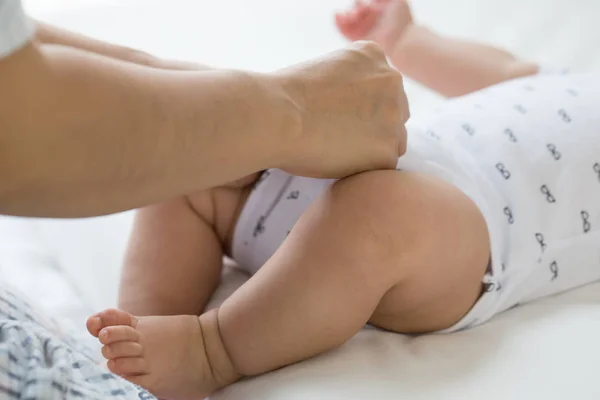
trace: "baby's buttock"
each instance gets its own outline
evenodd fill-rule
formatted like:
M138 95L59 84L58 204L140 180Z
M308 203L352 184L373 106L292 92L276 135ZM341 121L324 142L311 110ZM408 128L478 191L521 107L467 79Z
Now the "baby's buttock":
M600 101L600 75L571 75L563 76L540 75L505 83L449 102L435 112L413 118L408 124L409 144L407 155L399 159L398 168L423 172L437 176L455 185L473 199L485 216L491 238L492 267L485 279L487 291L469 316L462 323L462 327L483 322L496 313L519 303L565 290L600 279L600 113L596 106Z

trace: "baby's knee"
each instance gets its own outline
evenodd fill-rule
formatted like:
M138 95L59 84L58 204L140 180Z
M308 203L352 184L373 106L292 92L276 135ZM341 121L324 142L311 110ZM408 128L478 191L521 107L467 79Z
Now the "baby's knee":
M392 170L377 170L362 173L337 181L331 189L332 197L338 207L344 210L349 216L356 217L358 223L377 224L380 228L389 225L395 232L399 226L398 222L402 224L404 230L405 224L419 218L419 213L423 212L423 201L419 197L418 183L410 173Z
M485 223L481 214L476 206L463 192L451 185L437 178L417 173L390 170L365 172L339 181L331 188L331 196L335 205L364 235L363 240L372 242L376 251L387 250L396 257L400 254L404 257L431 252L432 243L442 243L454 232L465 236L464 230L480 236L486 233Z
M346 207L353 207L359 210L366 208L381 209L383 205L392 205L390 196L384 196L385 193L391 194L398 178L399 171L393 170L376 170L359 173L339 180L334 183L331 188L331 192L337 203Z
M422 203L418 198L418 192L414 191L409 178L402 172L390 170L379 170L359 174L340 180L332 186L330 193L333 204L332 210L340 214L340 219L348 220L342 225L351 225L345 229L339 229L339 235L352 236L364 253L372 253L372 257L380 261L397 260L415 248L416 243L422 240L424 230L420 220L423 212Z

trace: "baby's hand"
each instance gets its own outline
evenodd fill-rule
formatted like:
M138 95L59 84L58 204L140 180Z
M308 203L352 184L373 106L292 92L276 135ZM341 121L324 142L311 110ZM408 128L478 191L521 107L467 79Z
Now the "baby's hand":
M363 40L372 40L380 44L386 53L390 54L406 28L413 23L411 11L407 0L374 0L362 1L358 0L352 10L342 13L336 14L336 23L341 33L348 39L352 41Z

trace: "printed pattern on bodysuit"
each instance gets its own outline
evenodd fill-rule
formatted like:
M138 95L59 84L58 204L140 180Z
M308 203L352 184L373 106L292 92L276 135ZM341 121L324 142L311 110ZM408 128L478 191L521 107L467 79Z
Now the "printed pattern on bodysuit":
M251 194L244 207L237 224L233 244L233 256L249 273L254 273L270 258L283 242L301 215L312 203L335 180L327 180L307 178L290 175L280 170L273 169L265 171L255 185Z
M484 294L473 309L452 331L483 323L495 314L517 304L562 291L600 279L600 114L595 107L600 101L600 75L540 75L504 83L446 103L439 110L412 119L407 126L409 138L407 154L399 159L398 169L432 174L447 181L465 192L479 207L487 222L492 246L492 263L484 279ZM294 177L273 169L256 188L242 212L234 238L234 257L253 274L275 252L302 213L333 181Z
M598 162L600 155L600 115L593 106L600 101L600 75L574 75L570 76L537 76L499 85L452 102L433 118L419 120L420 127L430 141L441 143L446 140L453 143L447 148L457 147L455 157L468 156L495 190L491 196L485 194L473 196L480 207L490 206L496 208L483 213L495 233L491 232L494 269L485 277L485 293L480 301L486 303L485 297L492 297L488 312L481 318L475 313L465 320L465 326L480 324L493 314L523 302L559 292L600 279L600 184ZM499 238L505 242L498 246Z

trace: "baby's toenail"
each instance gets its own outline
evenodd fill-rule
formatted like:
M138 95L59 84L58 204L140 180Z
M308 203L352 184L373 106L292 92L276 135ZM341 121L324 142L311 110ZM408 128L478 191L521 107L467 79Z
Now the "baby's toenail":
M108 330L102 330L100 333L100 334L103 338L107 338L109 337L109 333Z

